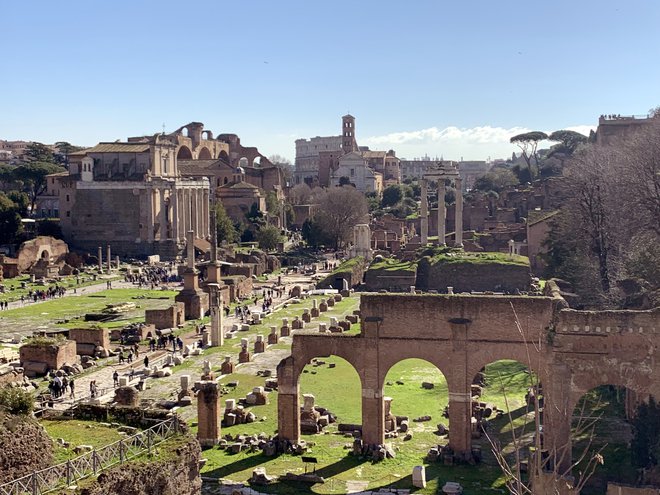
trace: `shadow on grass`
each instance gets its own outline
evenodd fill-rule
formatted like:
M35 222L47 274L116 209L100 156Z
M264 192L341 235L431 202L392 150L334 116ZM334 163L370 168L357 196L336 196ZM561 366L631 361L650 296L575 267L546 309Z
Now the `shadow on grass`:
M262 454L254 454L245 456L229 464L220 467L204 474L205 477L214 478L232 478L231 474L254 468L268 463L277 457L268 457ZM339 483L330 479L346 471L354 468L369 461L352 456L346 456L333 463L316 470L316 475L324 478L332 484ZM289 481L278 481L267 486L259 487L259 491L266 493L299 494L310 494L314 493L311 488L313 484ZM301 465L302 467L302 459L300 458Z
M273 457L268 457L262 454L257 454L253 455L246 455L229 464L224 465L218 468L204 474L204 476L215 478L220 478L231 477L232 474L253 468L257 466L265 464L274 459Z

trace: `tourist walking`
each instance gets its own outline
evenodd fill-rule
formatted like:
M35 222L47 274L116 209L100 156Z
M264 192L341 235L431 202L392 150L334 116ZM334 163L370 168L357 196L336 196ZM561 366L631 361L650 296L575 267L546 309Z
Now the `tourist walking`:
M148 368L149 366L149 360L148 356L145 356L144 361L143 360L145 368Z
M113 380L114 386L116 389L119 385L119 373L115 370L112 376L113 376Z
M75 383L73 377L69 382L70 393L70 397L75 399Z

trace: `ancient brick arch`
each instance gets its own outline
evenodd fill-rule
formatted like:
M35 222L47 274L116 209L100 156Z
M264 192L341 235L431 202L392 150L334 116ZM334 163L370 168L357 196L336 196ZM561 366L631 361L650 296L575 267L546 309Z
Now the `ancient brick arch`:
M198 159L201 160L208 160L212 159L212 157L211 153L207 147L203 147L199 149L198 154Z
M193 159L191 150L186 146L181 146L178 151L177 154L177 159L180 160L189 160Z
M395 363L408 358L421 358L437 366L446 377L449 393L449 442L456 454L468 457L471 451L471 399L470 386L476 373L487 364L503 359L514 359L536 372L544 387L544 445L554 452L570 447L570 427L573 408L583 393L598 385L607 384L623 386L640 394L660 396L660 371L655 369L655 353L660 343L660 310L591 312L566 310L564 300L549 297L440 295L389 295L364 294L361 300L361 334L351 336L303 332L293 335L292 355L278 365L278 416L280 437L296 443L299 439L299 376L305 364L314 357L335 354L345 359L355 367L362 382L362 421L363 441L368 444L382 444L384 440L383 386L386 374Z

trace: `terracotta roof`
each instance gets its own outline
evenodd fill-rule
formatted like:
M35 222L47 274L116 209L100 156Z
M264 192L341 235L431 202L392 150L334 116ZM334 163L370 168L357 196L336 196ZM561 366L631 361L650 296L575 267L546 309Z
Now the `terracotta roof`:
M191 175L200 174L205 174L209 171L226 164L220 160L209 159L211 160L177 160L177 164L179 171L182 175L191 174Z
M149 151L150 147L149 143L98 143L96 146L83 150L75 155L83 155L89 153L120 153L124 152L131 153L140 153Z
M361 152L364 158L385 158L387 152L383 151L376 151L368 150L370 151L365 151Z

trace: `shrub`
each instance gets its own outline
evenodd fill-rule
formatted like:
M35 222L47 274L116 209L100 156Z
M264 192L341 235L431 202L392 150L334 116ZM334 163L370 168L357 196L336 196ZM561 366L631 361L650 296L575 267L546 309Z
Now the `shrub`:
M4 409L8 412L15 415L28 415L32 412L34 404L34 399L32 395L20 388L7 388L0 388L0 409Z

